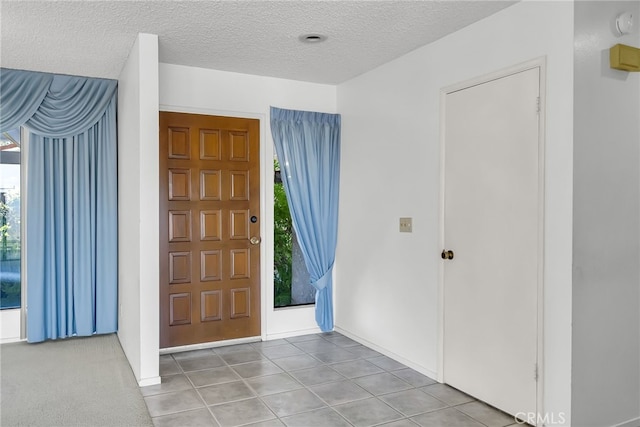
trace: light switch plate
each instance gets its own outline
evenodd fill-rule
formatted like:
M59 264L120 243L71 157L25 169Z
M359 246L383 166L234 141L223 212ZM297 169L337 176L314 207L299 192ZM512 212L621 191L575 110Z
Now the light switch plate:
M410 217L406 217L402 218L402 216L399 220L399 231L402 232L407 232L411 233L412 231L412 218Z

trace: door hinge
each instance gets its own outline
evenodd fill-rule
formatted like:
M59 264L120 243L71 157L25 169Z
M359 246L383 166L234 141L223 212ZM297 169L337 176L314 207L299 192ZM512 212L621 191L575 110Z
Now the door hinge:
M540 113L541 109L541 101L540 97L537 97L536 100L536 109L537 113Z
M534 380L537 381L538 381L538 365L536 362L534 365Z

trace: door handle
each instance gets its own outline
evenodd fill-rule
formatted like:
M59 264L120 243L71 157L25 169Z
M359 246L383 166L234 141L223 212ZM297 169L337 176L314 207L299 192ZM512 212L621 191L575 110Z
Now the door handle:
M250 243L253 245L257 245L261 243L261 238L257 236L252 236L250 239Z
M443 250L441 254L441 258L445 260L450 260L454 258L454 252L450 250Z

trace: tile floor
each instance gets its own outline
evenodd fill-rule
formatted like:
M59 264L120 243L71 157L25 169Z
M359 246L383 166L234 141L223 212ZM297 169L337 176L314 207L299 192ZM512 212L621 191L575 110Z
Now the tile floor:
M159 359L162 384L140 388L155 426L302 426L386 426L501 427L514 425L514 419L450 387L446 386L338 333L333 332L285 339L164 355Z

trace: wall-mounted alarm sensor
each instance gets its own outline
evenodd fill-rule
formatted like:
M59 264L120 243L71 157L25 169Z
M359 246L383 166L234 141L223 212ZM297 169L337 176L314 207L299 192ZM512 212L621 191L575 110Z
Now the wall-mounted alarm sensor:
M634 23L633 18L633 14L630 12L624 12L617 16L616 21L616 28L619 34L620 35L624 35L632 33Z

